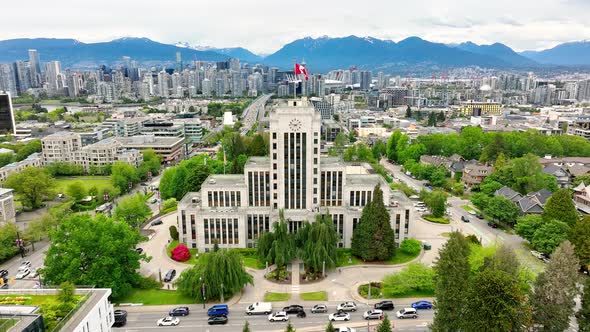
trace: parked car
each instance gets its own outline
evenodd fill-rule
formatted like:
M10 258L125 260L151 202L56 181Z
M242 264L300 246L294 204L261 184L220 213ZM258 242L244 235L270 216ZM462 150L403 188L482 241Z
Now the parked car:
M178 307L173 309L169 312L169 316L185 316L189 315L190 311L188 307Z
M397 312L396 315L399 319L412 318L417 318L418 316L417 310L414 308L404 308Z
M478 213L477 212L476 216L478 219L482 219L483 221L484 217L482 214Z
M210 316L207 321L209 325L223 325L227 324L228 320L227 316Z
M23 269L25 270L21 270L16 274L15 278L18 279L22 279L29 275L30 274L30 270L27 268Z
M1 284L0 289L5 289L9 288L9 282L8 278L4 277L0 277L1 282L0 283Z
M542 253L542 255L541 260L545 263L549 263L550 259L550 256L548 254Z
M6 270L0 270L0 278L6 277L8 275L8 271Z
M331 321L346 321L350 320L350 314L346 312L341 311L329 315L328 318Z
M498 228L498 225L497 224L492 222L489 222L487 223L489 227L494 228Z
M207 312L208 315L211 316L226 316L229 314L229 310L228 305L224 304L220 304L222 305L215 305L209 308Z
M348 327L339 327L338 329L337 327L337 332L356 332L356 329Z
M379 309L371 309L373 310L369 310L364 313L363 312L363 317L365 320L376 319L382 319L383 317L383 311Z
M152 221L150 225L153 226L159 225L163 224L162 220L159 219L157 220Z
M149 201L150 204L154 204L158 202L159 201L155 198Z
M31 262L29 261L23 261L19 267L18 270L21 271L25 269L29 269L31 266Z
M535 257L539 259L542 259L543 258L543 254L537 251L533 250L531 250L531 254Z
M419 301L418 301L411 304L411 307L415 309L430 309L434 306L433 305L431 302L423 300Z
M169 316L158 320L157 323L158 326L175 326L179 324L180 320L178 317L173 317Z
M352 311L352 312L356 311L357 307L355 302L349 301L348 302L344 302L338 305L337 307L337 311L345 311L349 312Z
M389 301L385 300L387 301L382 301L374 304L374 308L376 309L385 310L392 310L394 309L394 305L392 301Z
M164 282L169 282L173 280L176 274L176 270L175 269L171 269L169 270L168 270L164 278Z
M315 304L311 309L311 313L327 313L328 310L326 305L322 304Z
M38 269L34 268L30 270L30 274L27 276L30 278L34 278L38 277L39 274Z
M427 205L423 202L419 201L412 204L414 205L412 206L417 207L423 207Z
M127 311L123 310L115 310L114 313L114 321L113 326L116 327L121 327L125 325L126 325L127 317Z
M291 306L284 307L283 310L285 312L288 314L297 314L304 311L304 308L300 305L289 305Z
M142 254L144 250L141 248L135 248L135 250L138 254Z
M472 210L468 210L467 212L472 215L476 215L478 213L476 211Z
M461 221L466 222L466 223L470 222L469 218L466 216L461 216Z
M417 207L414 209L418 212L426 212L427 210L427 208L423 207Z
M286 312L282 311L278 311L273 313L268 316L268 320L271 322L280 321L286 322L285 321L289 320L289 316Z

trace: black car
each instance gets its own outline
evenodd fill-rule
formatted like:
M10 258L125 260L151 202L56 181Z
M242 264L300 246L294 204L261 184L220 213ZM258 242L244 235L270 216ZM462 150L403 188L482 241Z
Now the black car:
M142 254L143 253L143 249L141 248L136 248L135 250L138 254Z
M284 311L288 314L297 314L304 311L303 307L299 305L289 305L291 306L284 307L283 310Z
M496 228L498 228L498 225L497 224L492 222L489 222L487 223L489 227Z
M482 214L478 213L477 212L476 217L479 219L484 219L484 216Z
M8 275L8 271L6 270L0 270L0 278L6 277Z
M466 216L462 216L461 219L463 222L468 222L466 223L470 222L469 218Z
M176 270L174 269L169 269L164 278L164 282L169 282L173 280L176 274Z
M118 327L124 326L126 324L127 318L127 311L123 310L115 310L114 313L114 321L113 326Z
M394 305L392 301L383 301L376 303L374 306L375 309L386 310L392 310L394 309Z
M188 307L179 307L172 309L169 313L170 316L187 316L189 313L190 312Z
M227 316L213 316L208 318L208 324L211 325L222 325L227 324L228 320Z
M158 220L160 219L156 220L155 220L151 222L151 226L154 226L163 224L162 220Z

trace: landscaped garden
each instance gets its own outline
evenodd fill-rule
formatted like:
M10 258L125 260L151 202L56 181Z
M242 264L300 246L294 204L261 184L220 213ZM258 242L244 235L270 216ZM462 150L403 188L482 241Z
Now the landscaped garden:
M291 295L292 294L286 293L282 293L266 292L264 296L264 301L267 302L284 302L289 300Z
M172 305L181 304L196 303L196 300L177 291L158 289L134 289L124 297L118 300L118 303L142 303L145 305Z

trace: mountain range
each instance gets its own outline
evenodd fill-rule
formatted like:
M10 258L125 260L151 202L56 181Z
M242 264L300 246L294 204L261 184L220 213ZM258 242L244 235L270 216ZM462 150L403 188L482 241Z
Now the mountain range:
M47 38L27 39L16 39L0 41L0 63L28 59L27 49L37 49L43 61L60 60L64 67L91 68L104 64L112 64L121 61L122 56L127 56L145 65L174 64L176 52L180 52L185 63L195 60L218 61L233 57L249 63L261 63L286 69L290 69L295 61L305 60L312 72L324 72L335 69L342 69L354 66L364 69L389 72L406 68L417 69L421 68L436 69L453 67L474 66L493 68L508 68L531 69L555 65L560 66L590 66L590 41L575 42L562 44L548 50L516 52L504 44L478 45L472 42L466 42L459 44L445 44L427 41L418 37L410 37L398 42L370 37L349 36L336 38L326 37L313 38L307 37L293 41L270 55L263 57L241 47L227 48L216 48L199 46L193 47L186 43L178 43L174 45L164 44L145 38L122 38L100 43L85 43L72 39L51 39Z

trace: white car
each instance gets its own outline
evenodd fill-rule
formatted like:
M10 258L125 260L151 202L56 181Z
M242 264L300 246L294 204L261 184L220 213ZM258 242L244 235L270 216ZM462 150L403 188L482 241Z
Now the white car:
M19 271L15 277L17 279L22 279L29 275L31 271L27 268L24 269Z
M158 320L157 325L160 326L175 326L179 324L180 320L178 317L175 317L169 316Z
M412 205L415 207L424 207L425 205L425 203L420 201L416 202Z
M29 261L23 261L18 269L18 271L23 271L21 270L27 269L31 267L31 262Z
M337 307L337 311L352 311L352 312L356 311L357 308L355 302L346 302L339 304Z
M417 207L414 209L418 212L426 212L427 210L427 208L423 207Z
M161 318L158 321L158 326L174 326L178 325L179 322L180 324L180 318L176 317L168 316L169 317Z
M537 251L533 250L531 250L531 254L535 257L539 259L543 259L543 254Z
M328 318L329 318L330 321L349 321L350 319L350 314L345 312L338 312L336 313L330 314Z
M356 329L348 327L339 327L337 331L338 332L356 332Z
M468 213L472 215L476 215L477 213L477 212L473 210L469 210Z
M34 278L38 277L39 273L38 271L39 269L32 268L31 270L30 268L30 273L28 277L30 278Z
M363 312L363 317L365 320L374 319L379 319L383 318L383 311L379 309L371 309L373 310L369 310L364 313Z
M289 315L284 311L278 311L268 315L268 320L271 322L279 321L283 321L284 322L289 320Z

